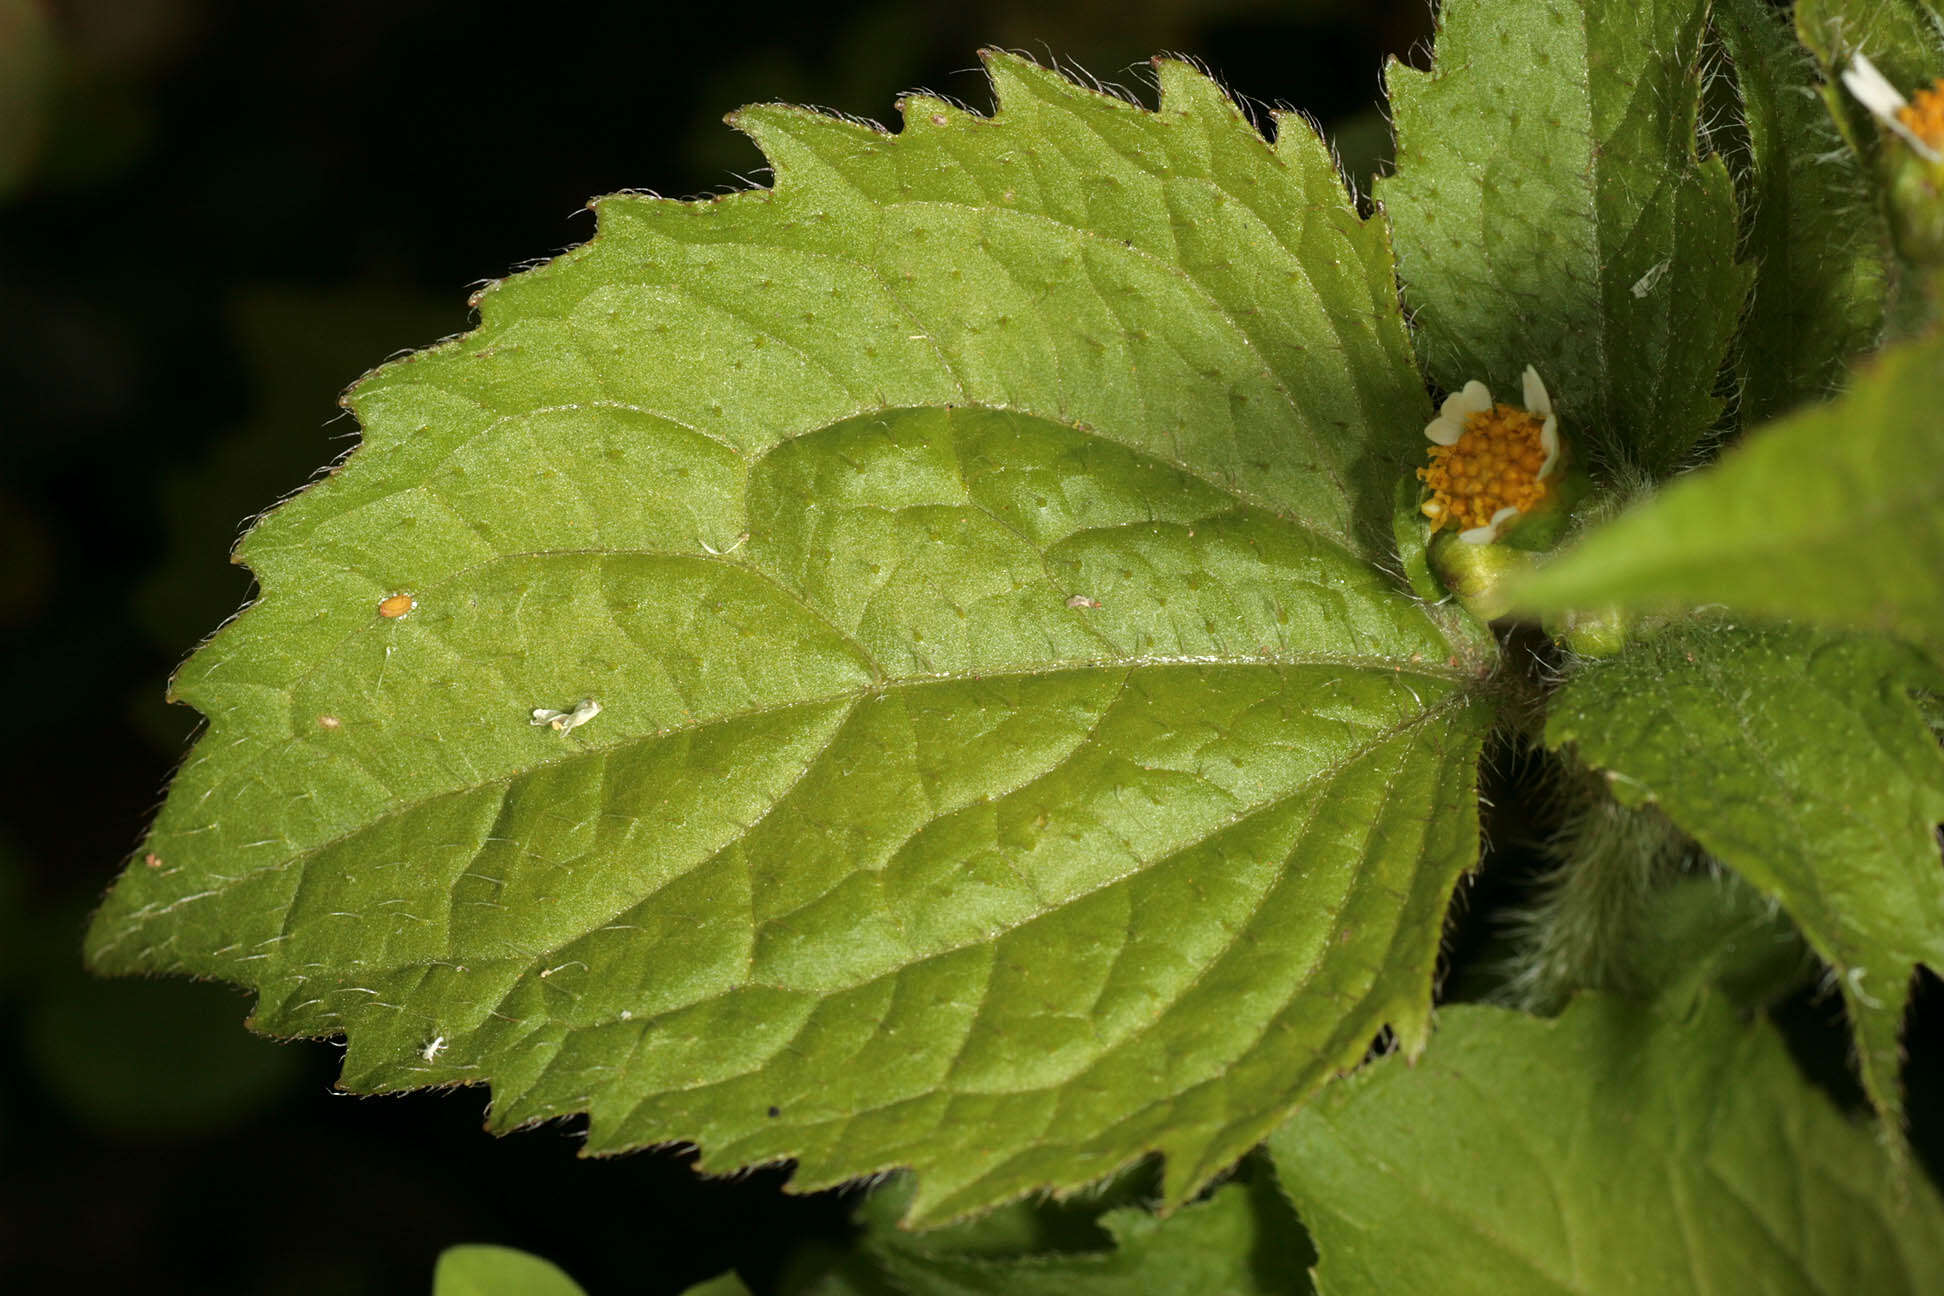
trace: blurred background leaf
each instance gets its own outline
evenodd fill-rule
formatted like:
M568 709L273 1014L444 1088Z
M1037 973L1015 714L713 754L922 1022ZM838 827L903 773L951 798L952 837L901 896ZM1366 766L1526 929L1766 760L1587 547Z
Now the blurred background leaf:
M510 1248L492 1245L469 1244L449 1248L440 1255L434 1271L432 1296L585 1296L584 1290L556 1266L542 1258Z
M57 48L44 5L38 0L0 0L0 197L12 191L32 171L41 154L45 134L48 102L57 73Z

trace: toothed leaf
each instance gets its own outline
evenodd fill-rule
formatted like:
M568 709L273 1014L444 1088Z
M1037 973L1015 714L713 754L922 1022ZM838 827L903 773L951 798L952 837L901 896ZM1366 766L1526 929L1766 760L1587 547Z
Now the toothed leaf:
M1388 74L1398 146L1395 175L1376 187L1394 229L1400 270L1430 378L1450 391L1475 378L1511 395L1528 363L1539 371L1566 426L1604 455L1663 472L1682 461L1720 413L1713 386L1750 278L1735 262L1735 206L1731 183L1720 159L1697 160L1694 141L1704 0L1454 0L1442 7L1433 68L1423 73L1393 63Z
M1703 627L1672 629L1615 657L1586 664L1557 695L1545 729L1548 746L1572 746L1586 765L1605 771L1614 795L1630 804L1652 801L1710 852L1782 905L1837 977L1856 1035L1865 1086L1877 1107L1900 1119L1900 1038L1917 964L1944 970L1944 882L1935 830L1944 819L1944 756L1911 691L1944 691L1944 673L1893 640L1789 628Z
M995 119L914 98L898 135L781 107L738 116L773 162L777 187L706 202L605 199L595 242L485 293L477 332L379 371L352 396L365 442L338 470L263 521L240 549L264 593L185 667L174 688L210 720L144 847L92 927L97 967L219 976L256 988L260 1030L348 1038L343 1084L363 1092L484 1082L495 1128L588 1112L591 1152L693 1141L708 1172L794 1158L800 1189L913 1166L913 1221L929 1224L1165 1153L1164 1204L1183 1203L1389 1026L1421 1044L1444 905L1475 853L1474 764L1488 714L1466 687L1491 645L1412 599L1388 571L1397 483L1419 457L1428 404L1410 358L1382 230L1359 220L1320 142L1297 122L1271 148L1207 78L1164 62L1160 110L1148 113L1002 56Z
M1318 1248L1317 1289L1327 1296L1382 1296L1401 1291L1435 1291L1448 1296L1619 1296L1634 1293L1862 1293L1917 1296L1935 1292L1944 1266L1944 1208L1931 1184L1895 1165L1867 1130L1849 1121L1797 1071L1779 1034L1761 1018L1743 1023L1718 998L1706 997L1687 1017L1661 1017L1640 1004L1596 994L1583 996L1552 1021L1480 1005L1447 1008L1430 1049L1414 1068L1389 1057L1330 1090L1269 1141L1278 1170Z

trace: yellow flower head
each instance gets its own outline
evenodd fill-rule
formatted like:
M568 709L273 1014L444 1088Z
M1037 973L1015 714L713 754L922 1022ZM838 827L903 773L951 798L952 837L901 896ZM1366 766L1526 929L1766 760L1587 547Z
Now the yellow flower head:
M1426 426L1430 463L1416 472L1428 490L1421 507L1435 531L1451 523L1461 527L1460 540L1475 544L1491 543L1506 523L1537 506L1548 495L1549 481L1560 461L1557 421L1546 387L1534 368L1527 366L1523 376L1524 408L1494 402L1484 383L1474 380L1444 400L1439 415Z
M1936 163L1944 159L1944 78L1940 78L1930 87L1918 90L1914 100L1908 101L1863 54L1857 53L1842 75L1842 81L1859 102L1928 162Z

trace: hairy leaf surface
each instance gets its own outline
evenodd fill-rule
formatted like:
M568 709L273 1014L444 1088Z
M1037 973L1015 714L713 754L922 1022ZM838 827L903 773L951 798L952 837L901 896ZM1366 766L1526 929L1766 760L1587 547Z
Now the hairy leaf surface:
M1629 983L1679 1013L1706 991L1715 991L1743 1012L1760 1009L1810 982L1823 971L1794 923L1781 907L1731 870L1720 870L1709 875L1685 877L1654 893L1638 926L1639 938L1627 952Z
M1712 390L1750 279L1734 262L1736 202L1722 161L1696 158L1697 74L1705 0L1457 0L1442 7L1435 64L1427 74L1393 64L1388 73L1398 140L1396 174L1376 188L1393 226L1401 274L1430 377L1448 390L1478 378L1502 393L1515 392L1524 365L1537 366L1566 425L1602 455L1661 472L1678 464L1709 429L1721 408Z
M1652 800L1709 851L1783 906L1819 955L1835 970L1856 1031L1865 1087L1882 1110L1899 1112L1900 1033L1917 964L1944 970L1944 876L1935 832L1944 819L1944 755L1910 693L1915 688L1944 691L1944 676L1910 648L1885 639L1790 628L1748 629L1722 626L1672 629L1613 658L1586 664L1557 695L1545 729L1548 746L1572 745L1587 765L1605 771L1615 796L1631 805Z
M1382 1296L1401 1291L1528 1296L1770 1292L1921 1296L1935 1291L1944 1266L1944 1205L1928 1182L1901 1174L1866 1131L1846 1119L1796 1069L1779 1034L1760 1018L1745 1025L1718 998L1706 997L1691 1015L1677 1019L1615 997L1588 993L1551 1021L1482 1005L1449 1007L1430 1048L1415 1068L1389 1057L1327 1091L1269 1141L1277 1168L1318 1248L1317 1288L1330 1296Z
M484 294L478 331L378 372L352 396L366 440L334 474L267 518L241 547L264 595L183 669L175 691L210 718L147 843L92 928L98 967L219 975L257 988L259 1029L349 1038L343 1083L362 1090L490 1082L495 1128L586 1112L593 1152L692 1140L709 1171L792 1158L807 1189L906 1164L920 1172L913 1219L931 1223L1166 1153L1165 1201L1182 1202L1365 1047L1382 1024L1422 1042L1441 919L1453 882L1475 857L1474 765L1486 713L1466 689L1489 646L1414 602L1384 570L1397 482L1416 458L1428 404L1410 358L1381 229L1359 222L1319 140L1296 124L1269 147L1209 80L1163 63L1159 112L1141 111L1012 58L995 58L996 118L913 98L901 135L782 107L740 114L776 167L776 188L690 204L629 196L604 200L595 242Z
M1230 1183L1163 1220L1141 1207L1121 1207L1101 1213L1095 1230L1104 1244L1088 1248L1020 1252L953 1235L957 1229L917 1235L899 1228L875 1202L865 1208L870 1225L856 1252L820 1283L806 1288L806 1296L1138 1296L1176 1296L1180 1293L1218 1293L1222 1296L1297 1296L1312 1291L1305 1267L1314 1257L1289 1206L1266 1176L1258 1183Z
M1717 465L1671 485L1597 530L1512 591L1513 601L1534 612L1617 605L1641 610L1718 603L1746 612L1837 626L1889 630L1944 653L1944 455L1939 454L1936 393L1944 388L1944 336L1884 352L1843 396L1761 428Z
M1817 70L1780 15L1762 0L1722 0L1713 7L1716 29L1729 56L1748 139L1748 158L1734 173L1742 212L1742 254L1757 272L1735 350L1741 417L1745 425L1776 416L1805 400L1826 397L1842 385L1850 359L1875 344L1882 327L1888 282L1889 233L1859 160L1844 144L1816 91Z
M1835 121L1860 154L1875 157L1881 130L1864 107L1844 90L1838 76L1856 54L1863 53L1906 96L1944 72L1944 10L1932 0L1797 0L1794 20L1800 40L1815 56L1825 71L1824 97Z

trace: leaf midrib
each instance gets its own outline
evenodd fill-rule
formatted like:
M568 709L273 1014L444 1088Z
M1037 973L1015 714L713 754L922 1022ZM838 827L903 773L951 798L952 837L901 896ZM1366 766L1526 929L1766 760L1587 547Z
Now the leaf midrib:
M979 673L948 673L892 679L768 706L754 707L622 738L601 746L590 745L457 788L445 789L400 803L342 833L301 848L249 874L286 868L391 820L447 797L464 796L576 760L604 756L633 744L653 742L718 725L844 703L853 704L906 689L1107 670L1203 669L1210 667L1269 670L1334 665L1379 676L1402 675L1446 685L1459 685L1404 725L1379 731L1391 735L1466 700L1463 673L1429 668L1425 663L1407 665L1386 658L1368 659L1338 654L1283 655L1268 657L1177 656L1058 664ZM206 741L222 737L221 729L213 725Z

